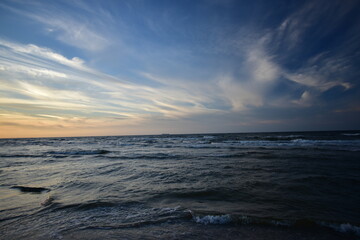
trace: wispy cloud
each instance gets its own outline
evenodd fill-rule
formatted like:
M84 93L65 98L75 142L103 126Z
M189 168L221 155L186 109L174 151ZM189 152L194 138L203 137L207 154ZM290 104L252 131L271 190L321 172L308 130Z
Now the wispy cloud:
M25 106L31 112L30 116L37 117L51 114L44 110L50 110L59 116L66 115L73 111L74 116L81 116L85 117L98 115L103 118L110 117L118 118L119 116L133 120L145 119L151 116L170 118L178 118L193 114L200 114L206 112L213 112L217 110L206 108L204 104L211 98L207 94L192 95L193 92L185 88L180 89L168 83L161 88L154 88L144 85L134 84L87 67L84 62L76 58L69 59L48 49L32 45L25 45L0 41L2 56L0 60L0 80L4 97L0 98L0 105L4 108L15 108L19 106Z
M266 125L282 125L284 116L291 111L310 111L321 106L324 112L340 111L342 106L346 109L356 109L355 99L359 90L357 73L359 28L350 23L346 17L350 14L355 15L354 3L343 4L339 1L307 1L279 9L267 8L268 2L259 8L258 4L250 4L245 8L240 1L205 1L192 5L164 2L156 6L146 1L94 1L58 2L14 0L0 2L0 11L5 11L3 34L0 38L0 112L2 119L3 130L16 127L46 126L53 129L90 128L94 131L113 128L118 129L157 128L181 125L183 129L190 123L193 130L205 128L205 121L214 127L223 121L233 128ZM5 25L11 21L8 15L19 18L18 27L31 26L32 38L27 38L27 32L18 32L18 42L11 40L17 38ZM328 100L336 96L340 98L346 95L351 97L343 99L340 105ZM336 30L352 26L335 37ZM254 9L254 16L247 14Z
M78 48L93 51L98 51L107 47L111 44L110 37L106 31L106 23L104 22L104 18L109 19L109 14L103 11L102 10L100 15L93 15L89 19L84 13L83 15L75 14L69 8L68 10L60 8L53 4L49 4L46 2L36 2L20 1L19 3L21 7L15 7L10 4L3 3L0 6L21 16L23 16L42 24L44 33L53 35L60 41L68 45L74 46ZM85 8L86 4L80 4L80 1L77 1L80 7Z
M339 87L346 91L354 87L354 80L351 73L357 70L352 57L348 53L355 45L348 43L349 39L345 39L346 44L344 45L326 48L328 39L326 38L349 12L352 4L342 4L339 0L323 6L322 1L307 1L294 12L286 17L279 25L271 29L267 29L259 39L258 43L264 50L262 56L258 58L258 66L263 66L257 69L256 74L267 77L276 81L284 79L298 85L298 89L291 96L287 96L288 101L283 100L283 104L287 105L292 103L304 107L311 107L317 98L321 98L323 93L335 87ZM313 48L317 44L321 44L321 48ZM326 24L317 24L326 21Z
M262 106L264 101L262 94L277 77L279 70L277 65L260 49L253 49L247 53L246 79L239 79L230 73L223 73L205 81L190 81L181 77L174 78L141 72L139 76L161 84L155 88L145 84L138 84L100 72L87 66L83 60L76 58L69 59L49 49L33 45L26 45L2 40L0 48L2 55L0 59L0 78L3 96L0 100L1 111L9 111L13 114L25 114L30 119L12 122L26 126L26 122L31 122L35 126L42 125L50 127L65 126L69 128L87 125L100 127L123 126L152 122L156 120L172 119L177 120L194 118L198 116L211 114L220 116L226 113L243 111L252 107ZM83 119L81 124L73 119Z
M334 56L327 57L324 53L319 54L309 59L305 65L305 66L299 69L293 73L286 73L285 76L290 80L295 82L318 90L323 92L333 87L337 86L341 86L346 90L351 88L351 84L343 78L350 69L350 64L347 59Z
M55 34L57 38L65 44L72 45L79 48L88 50L92 51L96 51L101 50L109 45L110 41L107 37L96 31L91 28L88 23L85 23L78 20L73 19L68 16L50 16L34 16L30 15L30 17L40 22L48 27L50 34Z

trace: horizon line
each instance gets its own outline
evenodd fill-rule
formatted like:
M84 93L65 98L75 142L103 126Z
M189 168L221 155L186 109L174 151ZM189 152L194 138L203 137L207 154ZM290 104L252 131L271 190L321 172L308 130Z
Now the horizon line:
M282 131L265 131L259 132L255 131L243 132L216 132L210 133L212 132L204 133L172 133L150 134L138 134L116 135L95 135L73 136L64 136L42 137L24 137L6 138L0 137L0 140L15 139L30 139L51 138L81 138L102 137L131 137L152 136L164 136L185 135L211 135L232 134L246 134L275 133L293 133L308 132L306 133L315 132L349 132L360 131L360 129L356 129L346 130L336 129L338 130L310 130Z

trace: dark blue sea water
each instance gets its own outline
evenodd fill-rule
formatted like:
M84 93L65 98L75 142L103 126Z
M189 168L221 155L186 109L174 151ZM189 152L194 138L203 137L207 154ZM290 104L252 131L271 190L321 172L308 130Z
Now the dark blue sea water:
M360 235L360 131L344 132L328 132L213 134L100 137L12 139L0 139L0 239L6 239L357 239ZM29 189L20 187L39 187L47 189Z

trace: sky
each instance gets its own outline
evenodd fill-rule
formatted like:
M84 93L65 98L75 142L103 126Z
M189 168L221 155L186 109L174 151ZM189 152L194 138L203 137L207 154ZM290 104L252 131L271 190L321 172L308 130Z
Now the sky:
M0 138L160 134L286 131L339 130L359 130L360 124L360 0L311 0L307 1L263 0L184 0L180 1L154 0L79 0L75 1L59 0L0 0Z

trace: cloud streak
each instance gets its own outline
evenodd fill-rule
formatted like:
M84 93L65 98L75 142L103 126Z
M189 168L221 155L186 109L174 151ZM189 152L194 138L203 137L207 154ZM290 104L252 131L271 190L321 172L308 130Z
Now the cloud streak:
M7 4L1 4L0 6L21 16L23 16L42 24L44 32L48 34L53 35L60 41L68 45L71 45L82 49L96 52L105 48L111 44L110 39L104 32L99 31L99 29L106 29L102 19L110 15L104 13L98 17L97 15L95 20L93 15L92 19L84 18L84 15L72 14L71 9L64 9L58 6L49 4L46 2L40 2L36 1L32 2L24 1L19 1L20 7L16 8ZM83 8L86 4L82 4Z
M342 109L357 109L359 88L358 81L358 47L360 19L355 17L356 4L333 1L322 8L322 2L307 1L279 9L269 8L269 2L259 7L257 3L250 3L245 7L242 2L232 1L219 5L205 1L191 5L165 2L155 6L146 1L114 2L63 1L51 3L44 1L5 1L0 4L4 22L0 38L0 113L2 117L0 131L19 127L29 129L42 125L52 129L83 129L87 126L98 133L102 130L119 129L118 133L147 131L160 132L165 125L169 129L184 129L191 125L191 131L219 129L233 131L238 131L257 126L283 125L292 119L301 119L300 115L321 111L325 119L335 111L340 113ZM13 25L33 28L12 34L14 30L7 27L15 16L20 20ZM349 19L354 19L354 24L350 23ZM33 37L28 38L29 31Z
M50 109L61 114L76 110L79 116L91 116L98 113L105 114L109 117L116 117L120 115L124 118L135 119L143 119L152 115L168 118L176 118L197 113L210 112L215 111L207 108L201 103L208 100L201 95L194 96L186 89L179 89L169 85L157 89L144 85L135 84L97 71L86 66L84 62L75 58L69 59L48 49L32 45L25 45L1 41L2 58L0 58L0 80L3 87L1 91L7 96L0 99L1 106L13 107L26 105L28 109L36 112L40 109ZM176 102L184 102L186 106L177 105Z

